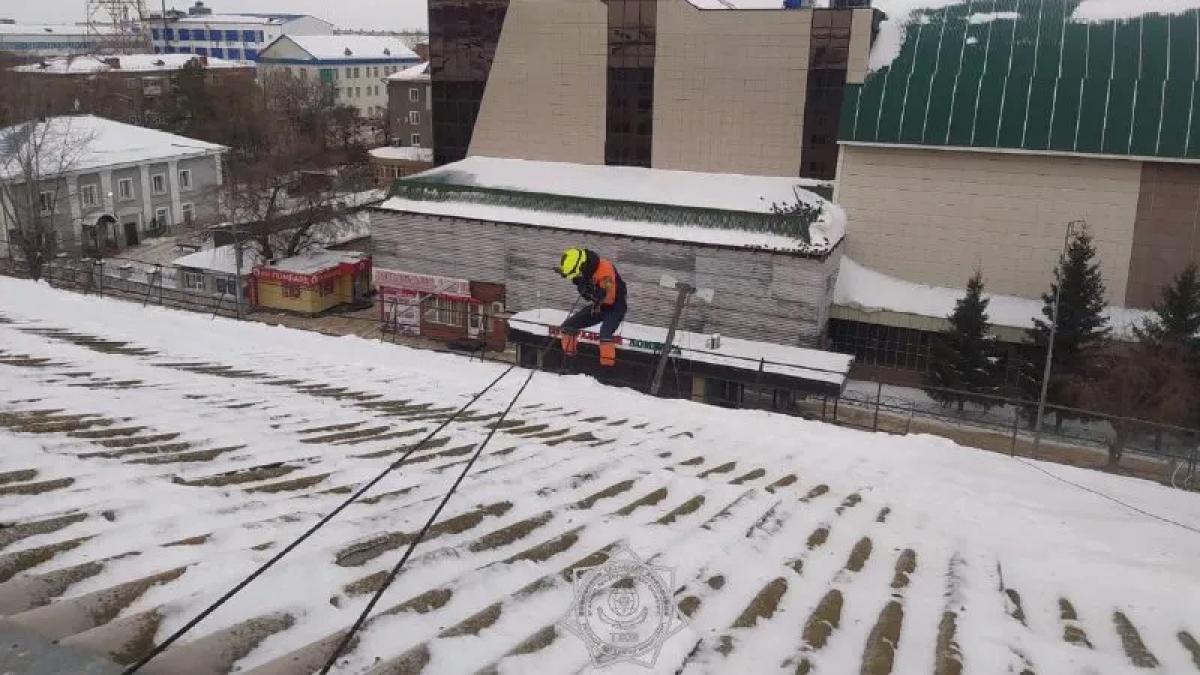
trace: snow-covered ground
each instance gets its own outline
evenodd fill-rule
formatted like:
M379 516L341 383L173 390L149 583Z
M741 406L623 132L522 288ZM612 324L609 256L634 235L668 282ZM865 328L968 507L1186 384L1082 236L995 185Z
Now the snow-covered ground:
M597 564L620 542L653 564L674 569L674 597L688 624L667 641L651 673L724 673L819 673L951 673L960 658L967 673L1195 673L1200 666L1200 498L1154 484L1055 465L1032 465L931 437L873 435L756 411L732 411L604 387L585 378L538 374L382 602L338 673L576 673L590 668L583 642L557 627L574 595L564 571ZM129 661L175 630L301 533L501 372L501 366L352 338L335 338L65 293L0 277L0 523L0 615L19 625ZM430 445L155 661L161 673L301 674L317 671L338 632L350 624L425 520L525 377L519 369ZM649 672L629 664L605 672Z

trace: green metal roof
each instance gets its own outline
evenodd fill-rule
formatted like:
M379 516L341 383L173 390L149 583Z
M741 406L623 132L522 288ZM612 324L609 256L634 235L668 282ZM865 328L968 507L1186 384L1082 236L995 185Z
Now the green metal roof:
M870 74L864 85L848 87L840 124L840 140L873 143L1014 149L1200 160L1200 116L1195 115L1200 69L1200 9L1171 15L1151 14L1123 21L1083 23L1070 19L1080 0L969 0L941 10L917 12L909 24L901 53L890 66ZM979 21L979 14L1016 13L1020 17Z

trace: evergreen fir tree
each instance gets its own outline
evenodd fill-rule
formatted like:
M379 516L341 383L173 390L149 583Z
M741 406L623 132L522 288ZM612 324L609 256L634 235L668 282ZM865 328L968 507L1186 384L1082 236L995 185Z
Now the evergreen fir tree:
M1200 350L1200 266L1193 262L1174 278L1171 284L1163 290L1161 301L1153 307L1155 316L1135 331L1141 341L1163 342L1170 340L1180 341L1192 348Z
M926 391L931 398L946 406L957 405L960 413L968 402L979 404L986 409L995 404L993 399L969 394L996 395L999 391L1003 376L999 363L1000 353L997 341L990 333L987 310L990 300L982 296L984 285L981 272L977 270L968 282L966 294L958 300L954 311L948 318L950 327L935 337L931 346L930 366L924 377Z
M1021 380L1022 395L1027 401L1036 402L1040 396L1045 356L1048 346L1054 314L1055 295L1061 283L1058 317L1058 326L1052 359L1051 380L1047 395L1048 405L1071 406L1070 388L1064 385L1066 379L1085 375L1088 359L1107 343L1112 330L1105 315L1105 288L1101 275L1092 238L1085 229L1074 236L1055 270L1055 279L1048 293L1043 294L1043 319L1035 319L1029 337L1035 357L1024 365ZM1056 426L1060 428L1063 420L1078 416L1055 410ZM1027 408L1026 413L1032 422L1036 417L1036 408Z
M193 59L176 72L172 79L170 96L165 97L164 105L159 115L160 127L167 131L185 136L204 139L214 132L211 128L218 116L215 101L206 79L206 69L199 59Z

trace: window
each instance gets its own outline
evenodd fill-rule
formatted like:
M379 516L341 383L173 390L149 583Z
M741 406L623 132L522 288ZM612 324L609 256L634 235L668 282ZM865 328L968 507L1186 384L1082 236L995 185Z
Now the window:
M222 31L213 29L209 31L209 40L212 42L217 42L219 43L222 39Z
M197 290L201 291L205 290L204 276L202 273L190 272L183 272L183 278L184 288L187 290Z
M189 203L181 205L181 212L183 223L187 226L191 226L194 222L195 217L194 212L194 208L192 204Z
M43 215L46 215L52 212L55 202L53 193L49 192L41 192L39 195L39 202L40 210Z
M410 137L411 146L418 147L421 145L421 135L417 133L413 133Z
M357 79L358 78L360 77L360 68L358 67L354 67L353 70L353 78Z
M165 174L156 174L151 176L151 189L153 194L158 195L165 194L166 192Z
M206 47L196 47L194 51L197 55L209 56L209 49Z
M377 78L380 77L380 71L378 67L373 67L373 76Z
M175 39L175 30L171 28L168 28L164 30L165 39L169 41Z
M430 323L449 326L459 327L463 325L461 314L462 303L439 297L429 299L425 313L425 320Z
M165 228L171 226L169 209L165 207L160 207L155 209L155 223L160 228Z
M264 32L262 31L257 31L256 34L256 39L255 41L260 43L264 41Z
M84 207L94 207L98 206L98 202L97 189L95 185L85 185L81 187L81 200Z
M360 98L361 96L361 89L360 87L356 87L354 88L355 92L354 97L356 98Z
M294 284L288 284L286 283L282 285L282 293L285 298L290 298L294 299L301 297L301 286Z
M213 47L211 50L211 56L215 58L225 58L225 49L217 47Z
M241 40L244 42L255 42L255 32L252 30L243 30L241 36Z
M151 34L152 40L159 40L160 36L160 30L156 28L151 28Z
M245 59L250 61L256 60L258 55L258 51L253 49L245 49Z
M214 279L216 292L221 295L236 295L236 279L228 277L217 277Z
M352 77L352 70L350 67L346 67L345 70L345 78L347 79L351 79Z
M331 279L321 282L319 289L319 293L321 296L325 296L334 294L336 290L336 279Z
M706 378L706 402L719 406L735 408L742 405L744 398L744 383L722 380L714 378Z
M242 60L242 50L232 48L228 50L228 58L232 60Z
M409 111L408 120L410 124L416 125L420 123L420 113L417 111Z
M118 180L118 195L119 199L125 201L134 199L133 186L133 182L131 178L123 178Z
M225 41L229 43L236 43L239 38L239 32L236 30L226 30L224 33Z
M418 102L420 98L419 92L419 88L410 88L408 92L408 97L410 102Z
M190 29L181 28L178 32L179 36L178 39L181 41L191 41ZM167 39L170 39L169 35Z

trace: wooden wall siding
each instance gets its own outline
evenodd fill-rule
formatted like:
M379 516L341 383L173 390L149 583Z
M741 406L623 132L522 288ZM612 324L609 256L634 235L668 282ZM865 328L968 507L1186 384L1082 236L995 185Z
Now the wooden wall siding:
M675 291L658 286L662 273L716 291L711 307L696 299L689 304L684 323L685 329L789 345L820 346L832 299L828 279L836 273L841 256L840 247L823 260L760 251L693 247L680 243L661 242L378 210L370 212L375 267L505 284L508 311L544 308L569 309L577 298L574 287L557 276L555 268L562 250L571 246L586 246L614 260L630 289L630 322L666 326L673 310Z

